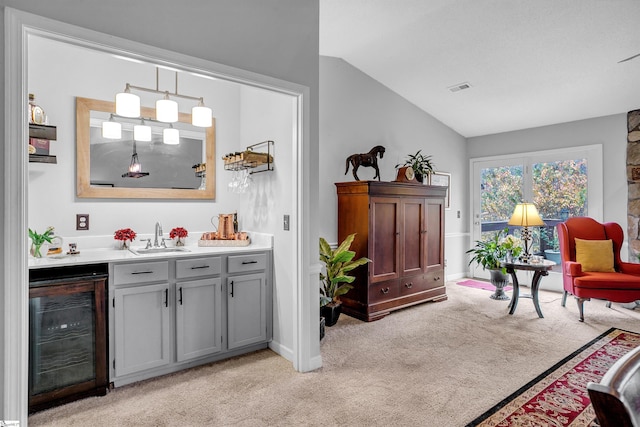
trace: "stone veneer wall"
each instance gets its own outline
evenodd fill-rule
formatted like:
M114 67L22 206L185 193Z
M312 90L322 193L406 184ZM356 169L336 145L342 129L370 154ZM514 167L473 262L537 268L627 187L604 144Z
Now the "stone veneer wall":
M640 152L640 110L634 110L627 113L628 134L627 145L627 162L628 196L628 214L629 261L633 262L637 260L640 253Z

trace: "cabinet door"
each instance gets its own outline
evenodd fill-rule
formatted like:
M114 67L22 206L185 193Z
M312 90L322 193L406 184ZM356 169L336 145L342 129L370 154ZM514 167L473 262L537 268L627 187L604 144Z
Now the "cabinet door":
M424 197L414 199L403 199L401 203L401 223L402 227L401 238L401 267L402 275L406 276L414 274L422 274L425 270L425 201Z
M222 320L221 307L221 278L212 278L202 280L186 282L177 282L176 287L176 333L177 361L183 361L212 354L222 350L221 324Z
M369 257L372 261L370 266L371 276L371 282L375 282L393 279L400 277L399 271L400 253L400 198L371 197L371 226L369 244Z
M427 258L426 263L427 271L440 270L444 270L444 212L443 199L427 199L426 208L426 237L427 241L426 244Z
M171 360L170 351L170 325L169 284L163 284L147 285L115 290L115 305L114 309L115 317L115 371L117 377L169 364Z
M228 348L231 349L265 341L267 337L267 289L266 277L265 273L227 277L228 324Z

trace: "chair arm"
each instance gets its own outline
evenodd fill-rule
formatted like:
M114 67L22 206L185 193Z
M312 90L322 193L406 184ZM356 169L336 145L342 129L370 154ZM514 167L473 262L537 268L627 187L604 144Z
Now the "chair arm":
M627 274L634 275L639 275L640 277L640 264L635 263L621 262L619 264L619 268L620 272Z
M565 261L565 272L570 276L578 276L582 275L582 268L580 263L573 261Z

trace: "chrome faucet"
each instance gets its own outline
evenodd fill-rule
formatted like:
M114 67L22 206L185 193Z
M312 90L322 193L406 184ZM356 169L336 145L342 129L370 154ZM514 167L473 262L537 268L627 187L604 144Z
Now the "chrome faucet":
M160 246L158 241L159 237L162 239L162 244L164 247L164 240L162 237L163 232L161 224L158 222L156 222L155 227L154 247L158 247Z

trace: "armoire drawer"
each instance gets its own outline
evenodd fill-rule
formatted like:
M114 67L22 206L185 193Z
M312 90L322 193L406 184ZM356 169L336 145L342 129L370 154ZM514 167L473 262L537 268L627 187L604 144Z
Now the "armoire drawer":
M427 289L432 289L432 288L444 286L445 284L444 270L440 269L441 270L437 270L429 272L424 276L428 284Z
M389 281L380 282L369 285L369 304L388 300L399 296L399 280L391 280Z

